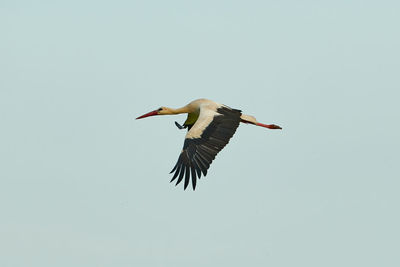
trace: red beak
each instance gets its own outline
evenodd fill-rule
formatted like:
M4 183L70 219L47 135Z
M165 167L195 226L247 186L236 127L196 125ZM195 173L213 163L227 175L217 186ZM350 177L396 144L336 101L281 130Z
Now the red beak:
M136 118L136 119L140 119L145 118L151 116L159 115L158 112L158 110L153 110L155 111L152 111Z

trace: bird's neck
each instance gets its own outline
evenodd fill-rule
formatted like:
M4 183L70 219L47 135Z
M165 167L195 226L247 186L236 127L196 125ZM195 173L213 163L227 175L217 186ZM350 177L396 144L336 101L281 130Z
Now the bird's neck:
M170 113L171 114L175 114L190 113L190 111L188 107L187 106L183 106L185 107L175 109L171 108L168 108L168 109Z

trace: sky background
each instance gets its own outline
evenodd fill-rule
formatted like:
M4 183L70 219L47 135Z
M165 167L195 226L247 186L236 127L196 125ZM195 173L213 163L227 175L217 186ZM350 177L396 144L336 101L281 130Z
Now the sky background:
M400 140L400 66L399 1L66 1L4 1L0 2L0 162L0 267L174 266L274 266L279 267L312 266L400 266L399 162ZM185 132L177 129L173 121L183 122L187 116L156 117L135 121L136 117L161 106L180 107L197 98L208 98L241 110L264 123L275 123L283 127L283 132L243 125L212 164L207 177L201 179L195 192L169 183L171 170L181 151Z

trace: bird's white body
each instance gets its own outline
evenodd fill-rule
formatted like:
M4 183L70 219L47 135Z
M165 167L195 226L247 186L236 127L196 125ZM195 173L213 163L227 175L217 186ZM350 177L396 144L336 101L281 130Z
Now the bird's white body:
M198 118L196 122L193 126L188 132L186 136L186 138L200 138L202 134L205 129L211 122L215 116L219 116L220 115L217 111L217 109L221 107L222 105L213 101L206 99L198 99L188 104L188 106L193 106L196 111L198 114Z

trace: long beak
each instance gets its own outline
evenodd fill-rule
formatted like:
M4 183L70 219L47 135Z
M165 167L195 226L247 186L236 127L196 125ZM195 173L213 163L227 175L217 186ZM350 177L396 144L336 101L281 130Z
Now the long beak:
M158 110L153 110L155 111L152 111L136 118L136 119L140 119L145 118L151 116L159 115L158 112Z

